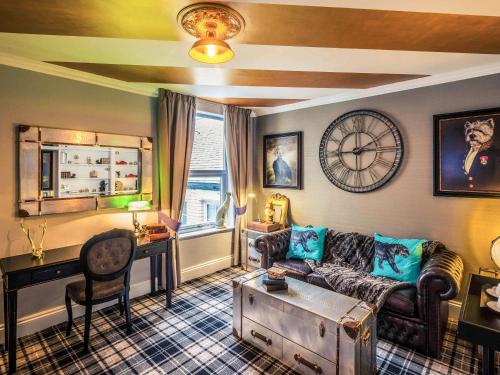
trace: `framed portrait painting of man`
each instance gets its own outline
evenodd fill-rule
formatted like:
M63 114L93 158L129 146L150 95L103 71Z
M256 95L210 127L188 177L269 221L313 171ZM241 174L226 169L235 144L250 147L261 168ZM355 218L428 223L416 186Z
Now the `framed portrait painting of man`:
M500 108L455 113L434 115L434 195L443 196L482 197L500 197Z
M277 188L283 188L302 189L302 132L292 132L290 133L285 133L268 135L264 136L263 149L263 183L264 187Z

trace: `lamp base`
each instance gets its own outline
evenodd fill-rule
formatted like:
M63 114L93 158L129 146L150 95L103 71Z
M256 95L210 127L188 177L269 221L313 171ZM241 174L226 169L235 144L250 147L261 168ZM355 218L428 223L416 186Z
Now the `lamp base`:
M479 267L479 274L489 274L494 275L495 278L499 279L500 277L500 270L497 269L497 270L490 268L483 267Z

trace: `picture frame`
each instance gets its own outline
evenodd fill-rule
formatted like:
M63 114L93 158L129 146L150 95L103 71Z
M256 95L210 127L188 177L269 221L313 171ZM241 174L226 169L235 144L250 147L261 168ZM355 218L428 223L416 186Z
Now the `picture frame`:
M472 197L476 198L487 197L491 198L500 196L500 108L485 109L453 113L433 115L434 129L434 196Z
M265 204L271 203L274 210L275 211L274 216L274 222L279 223L280 229L284 229L286 227L288 219L288 215L289 199L284 195L279 193L275 193L268 197Z
M302 131L293 132L265 135L263 139L263 188L270 188L302 189Z

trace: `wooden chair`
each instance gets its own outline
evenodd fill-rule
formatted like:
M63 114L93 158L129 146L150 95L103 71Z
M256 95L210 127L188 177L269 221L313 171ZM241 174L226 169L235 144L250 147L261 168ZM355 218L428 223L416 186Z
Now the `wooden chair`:
M80 264L86 279L70 283L66 287L65 300L68 317L66 336L70 335L72 324L72 309L71 304L72 300L78 304L85 306L85 319L83 352L88 352L89 338L92 306L116 299L118 299L121 316L125 309L127 335L131 330L130 303L129 293L130 285L130 272L136 249L136 241L131 231L115 229L110 231L97 235L88 240L83 246L80 253Z

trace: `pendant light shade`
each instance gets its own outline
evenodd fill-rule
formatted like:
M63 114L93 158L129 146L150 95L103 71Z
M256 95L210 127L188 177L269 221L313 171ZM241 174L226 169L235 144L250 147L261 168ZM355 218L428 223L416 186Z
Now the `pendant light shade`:
M197 61L204 63L213 64L217 64L226 62L230 60L234 57L234 53L230 47L227 43L221 40L214 38L205 38L207 39L202 39L195 42L189 52L189 56L193 59Z
M189 34L198 39L193 45L189 52L189 56L193 59L200 62L210 64L217 64L226 62L230 60L234 57L234 53L229 45L226 41L236 36L245 27L245 22L242 16L235 10L223 4L217 3L198 3L187 6L180 11L177 17L179 25Z

